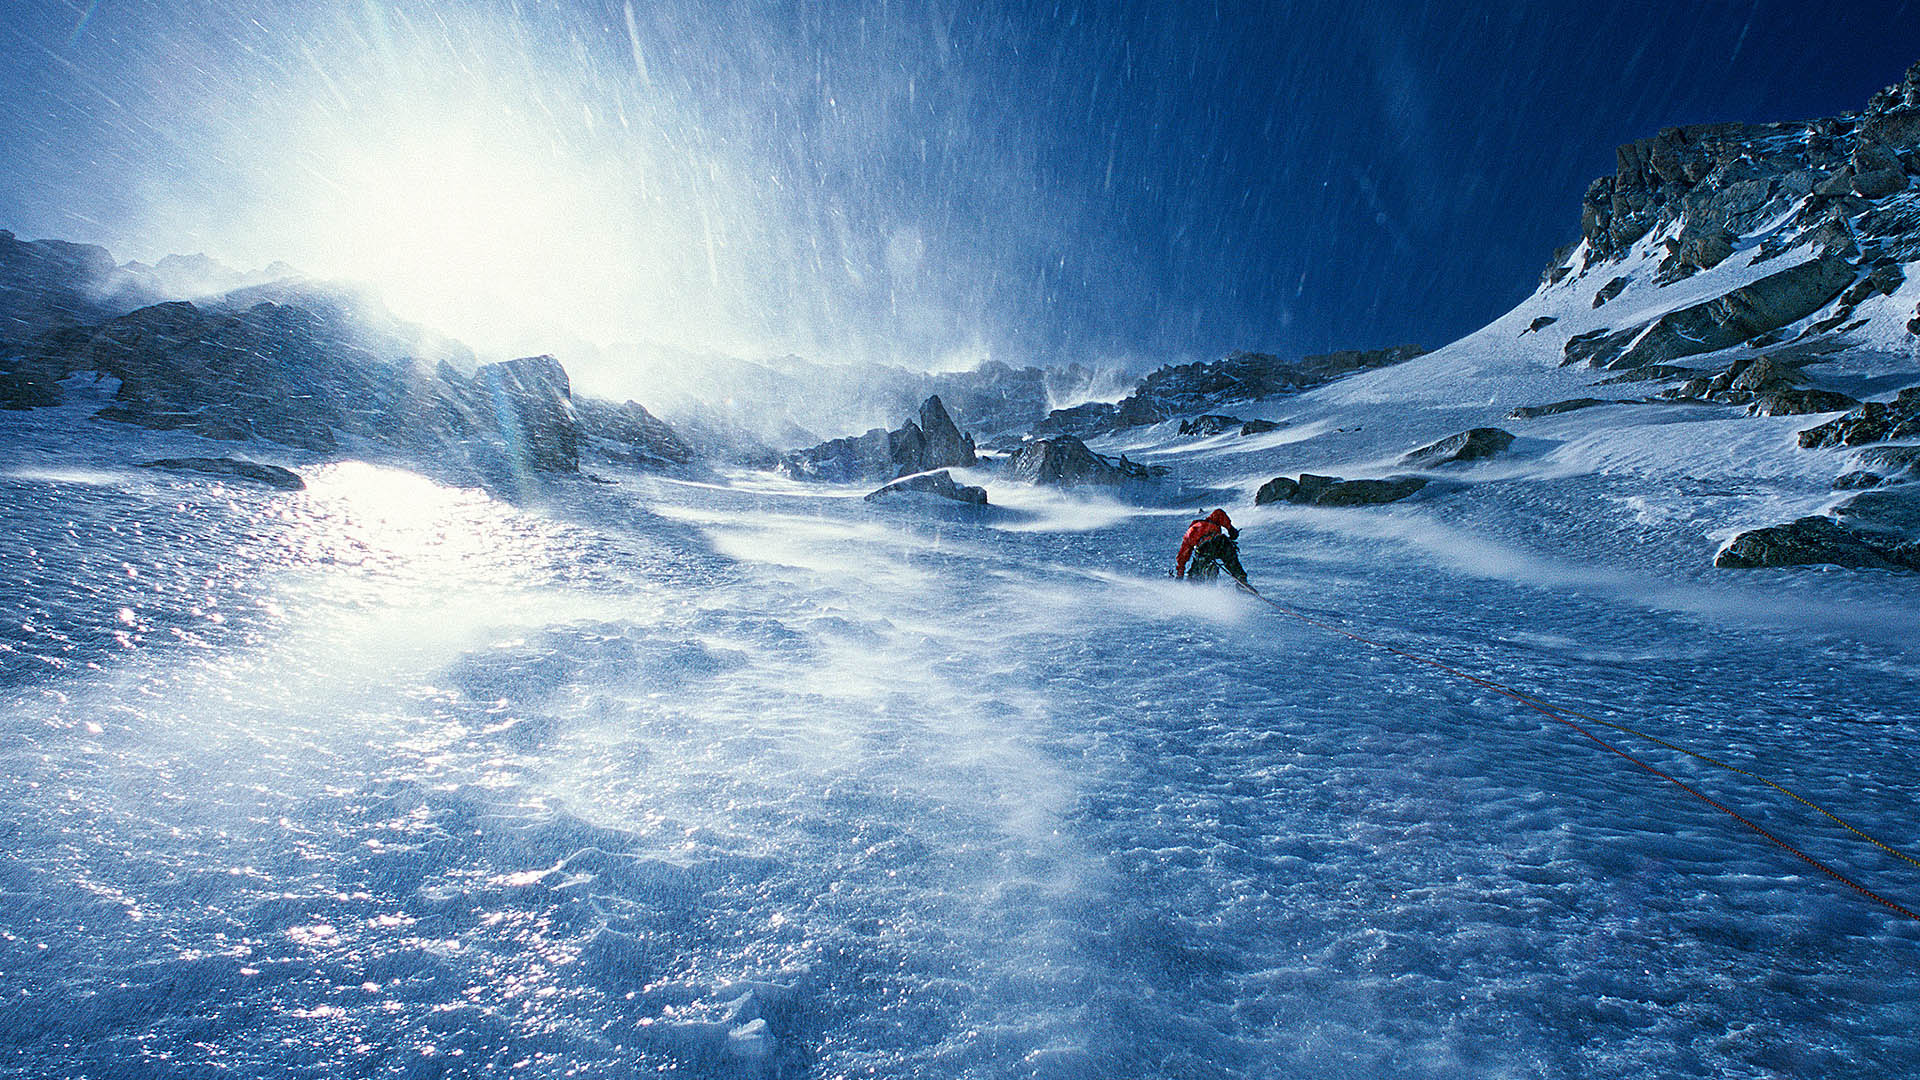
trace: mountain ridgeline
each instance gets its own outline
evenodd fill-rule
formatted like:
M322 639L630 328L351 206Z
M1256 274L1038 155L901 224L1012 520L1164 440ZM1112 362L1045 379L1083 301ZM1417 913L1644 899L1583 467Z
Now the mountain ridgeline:
M967 371L930 374L874 365L834 367L791 358L760 364L727 359L674 385L667 419L632 401L619 404L576 394L565 369L550 356L483 365L460 343L394 317L374 296L350 286L307 279L281 264L254 274L237 274L202 256L170 257L153 266L117 263L104 248L56 240L26 241L0 230L0 407L29 408L60 404L63 381L92 372L119 381L114 402L96 418L232 442L262 441L313 453L345 452L348 445L442 459L452 449L488 474L577 472L583 456L643 468L678 468L702 459L780 469L799 479L845 482L889 479L932 468L975 465L973 436L961 431L954 414L971 430L1016 446L1027 437L1092 436L1234 401L1265 397L1415 354L1417 349L1338 353L1289 363L1262 353L1241 353L1216 362L1162 368L1139 381L1124 399L1055 410L1055 400L1112 384L1111 376L1079 366L1015 368L991 361ZM818 439L794 417L804 389L813 425L837 415L899 415L921 405L904 427L825 441L810 449L782 452ZM686 392L703 376L731 402L728 408Z

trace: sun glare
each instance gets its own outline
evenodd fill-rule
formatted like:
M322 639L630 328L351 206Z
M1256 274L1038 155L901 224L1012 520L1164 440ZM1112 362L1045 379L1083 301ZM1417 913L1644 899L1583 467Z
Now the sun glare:
M589 332L612 331L618 323L621 286L642 269L618 260L610 238L620 230L605 225L623 216L626 209L596 198L585 168L565 162L554 147L452 118L427 124L390 121L318 149L311 208L297 224L308 232L296 246L313 252L321 274L365 280L399 313L469 337L483 347L502 343L559 320Z

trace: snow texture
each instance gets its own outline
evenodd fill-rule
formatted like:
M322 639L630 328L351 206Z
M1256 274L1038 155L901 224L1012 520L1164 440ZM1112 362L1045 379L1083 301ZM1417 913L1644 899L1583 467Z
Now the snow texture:
M1257 585L1314 616L1768 776L1911 853L1920 667L1911 581L1885 573L1808 570L1731 575L1706 568L1721 538L1828 501L1845 453L1791 449L1798 418L1750 419L1716 406L1634 405L1514 422L1515 446L1392 508L1246 508L1259 481L1308 468L1355 476L1519 404L1587 393L1599 373L1549 367L1512 343L1545 294L1484 333L1417 361L1255 407L1291 426L1249 439L1178 440L1168 425L1099 446L1177 469L1178 494L1156 507L1009 485L978 469L954 475L989 487L992 515L936 519L761 475L718 486L623 474L620 486L565 482L531 506L388 466L285 459L309 484L296 493L132 467L151 456L220 453L193 438L87 421L91 403L0 416L0 561L9 583L0 658L8 839L0 853L0 1075L573 1075L1077 1077L1890 1076L1920 1071L1918 927L1876 907L1681 792L1498 694L1278 615L1241 594L1165 580L1185 518L1198 503L1230 505ZM1620 734L1624 747L1898 900L1920 901L1920 872L1756 781Z

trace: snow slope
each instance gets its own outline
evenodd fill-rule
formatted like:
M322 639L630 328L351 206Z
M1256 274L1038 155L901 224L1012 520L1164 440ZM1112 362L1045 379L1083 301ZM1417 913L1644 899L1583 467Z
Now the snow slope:
M1709 808L1497 694L1286 618L1239 594L1163 578L1188 508L1228 492L1257 584L1314 616L1767 775L1911 854L1920 668L1914 592L1891 574L1815 570L1732 575L1703 568L1719 532L1818 499L1832 455L1775 452L1796 425L1704 406L1617 406L1519 424L1515 449L1403 504L1366 510L1244 509L1253 483L1303 467L1356 475L1515 405L1575 395L1596 376L1539 363L1499 324L1445 351L1265 406L1291 426L1245 440L1180 441L1143 431L1125 448L1177 467L1181 491L1159 508L987 483L994 506L984 516L926 516L862 504L860 492L743 477L723 486L620 474L617 486L568 481L528 507L387 466L297 461L310 489L289 495L128 467L152 455L225 452L230 446L88 422L83 407L0 415L0 564L9 584L0 659L7 842L0 849L0 1076L587 1075L1041 1077L1883 1077L1919 1072L1920 926L1872 905ZM1631 751L1908 905L1920 900L1920 871L1752 779L1622 735Z

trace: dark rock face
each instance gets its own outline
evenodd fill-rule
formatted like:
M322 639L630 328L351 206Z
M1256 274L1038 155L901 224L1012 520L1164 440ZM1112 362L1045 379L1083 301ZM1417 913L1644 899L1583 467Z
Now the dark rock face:
M1750 415L1765 416L1815 414L1847 410L1858 406L1859 402L1850 396L1836 392L1812 389L1794 389L1790 390L1776 390L1760 394L1747 408Z
M1854 279L1854 268L1843 258L1819 258L1771 275L1716 298L1620 331L1598 331L1571 339L1563 351L1568 363L1585 362L1592 366L1619 369L1669 363L1680 358L1723 349L1807 317L1833 301Z
M1891 478L1920 472L1920 446L1912 445L1875 446L1859 453L1860 464L1867 469L1876 470Z
M1453 462L1482 459L1504 451L1510 447L1515 438L1513 434L1497 428L1483 427L1471 429L1409 452L1401 460L1402 465L1414 467L1429 468Z
M1736 537L1715 559L1715 567L1738 569L1826 564L1854 568L1895 569L1920 569L1920 553L1902 549L1902 545L1842 525L1825 516L1808 516L1788 524L1749 531Z
M570 384L565 370L553 357L543 355L484 365L475 373L474 384L481 392L497 431L525 465L540 472L577 472L581 432L572 407Z
M1628 280L1623 277L1615 277L1606 283L1596 294L1591 307L1597 309L1618 296L1628 286Z
M1905 438L1920 438L1920 387L1911 387L1901 391L1891 402L1870 401L1863 403L1854 411L1829 423L1801 431L1797 439L1802 448L1854 446Z
M21 241L11 232L0 230L0 341L24 342L56 328L95 324L116 312L101 297L116 266L111 254L104 248L55 240Z
M1263 419L1254 419L1241 424L1240 433L1243 437L1267 432L1279 429L1283 425L1279 422Z
M1278 476L1256 491L1255 504L1262 505L1279 501L1325 507L1341 507L1384 504L1401 500L1423 489L1429 483L1425 478L1412 476L1350 480L1313 474L1301 474L1297 480Z
M938 396L934 395L927 398L919 408L919 429L924 437L924 453L928 468L947 466L970 467L977 464L974 440L960 431Z
M1254 500L1256 506L1283 501L1292 501L1300 486L1298 481L1284 476L1280 476L1272 479L1261 486L1256 492Z
M574 408L584 446L609 459L649 468L667 468L689 464L696 456L693 447L670 426L636 402L628 401L620 405L589 399L575 399Z
M1537 406L1524 406L1513 409L1506 416L1510 419L1529 419L1555 415L1592 407L1631 403L1622 401L1592 398L1578 398Z
M1522 336L1528 333L1535 333L1558 322L1558 317L1552 316L1539 316L1530 322L1527 328L1521 332Z
M61 400L60 390L56 382L47 375L36 372L0 372L0 409L22 410L58 405Z
M139 467L181 472L193 472L242 479L281 490L297 491L305 488L304 481L294 472L285 468L237 458L190 457L161 459L142 463Z
M1163 367L1146 376L1129 396L1114 405L1090 403L1067 410L1056 410L1032 430L1036 436L1066 434L1087 437L1164 421L1181 414L1202 413L1226 404L1303 391L1354 372L1403 362L1425 352L1420 346L1406 345L1376 350L1348 350L1287 361L1269 354L1243 351L1217 361Z
M1860 490L1874 488L1884 482L1884 477L1874 472L1863 470L1857 470L1840 475L1834 480L1832 486L1833 490Z
M861 436L830 440L805 450L790 452L782 460L778 470L796 479L813 480L834 483L852 483L867 479L886 479L895 476L888 431L875 427Z
M987 492L982 487L957 484L946 469L935 472L912 476L895 481L865 496L865 502L879 502L914 493L928 494L966 504L984 506L988 504Z
M1118 420L1118 407L1115 403L1094 401L1052 411L1031 429L1031 433L1038 438L1060 435L1078 435L1088 437L1113 431L1123 426Z
M938 468L973 466L978 461L972 437L961 434L937 396L928 398L919 409L920 419L934 430L931 438L922 423L909 420L893 432L877 427L860 436L837 439L785 455L778 470L797 479L844 483L893 479Z
M1124 456L1114 459L1093 452L1079 439L1069 435L1031 441L1012 455L1005 469L1008 478L1035 484L1068 487L1089 484L1108 486L1153 481L1166 471L1129 461Z
M1920 485L1899 484L1863 491L1834 509L1833 514L1843 524L1865 534L1872 534L1882 542L1898 545L1920 535Z
M37 335L0 353L0 402L15 408L58 403L57 381L82 372L100 372L120 382L115 402L95 415L100 419L233 441L260 439L316 451L333 451L345 436L397 450L440 455L452 450L481 462L540 472L576 472L583 438L565 369L551 357L531 357L483 367L469 380L447 362L472 356L461 345L393 318L377 301L350 288L292 279L286 267L268 268L268 280L198 304L180 301L151 304L112 318L99 313L168 279L218 277L216 264L202 257L163 260L159 267L116 267L105 250L49 241L25 245L0 231L0 336L40 326ZM686 444L637 405L627 405L623 419L612 406L610 424L639 430L640 438L623 440L665 460L686 459Z
M1208 414L1182 421L1179 428L1179 434L1183 436L1215 436L1231 430L1245 426L1248 422L1232 416L1213 414Z

